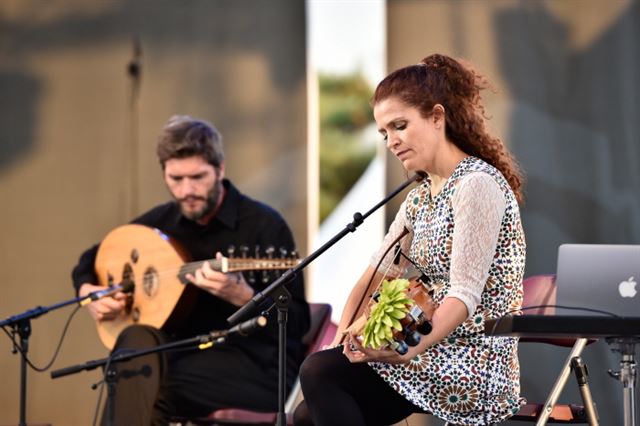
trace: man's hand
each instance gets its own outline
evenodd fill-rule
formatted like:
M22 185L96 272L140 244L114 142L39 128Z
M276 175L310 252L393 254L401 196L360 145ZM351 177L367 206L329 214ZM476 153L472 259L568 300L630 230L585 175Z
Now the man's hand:
M105 297L87 304L86 306L91 316L97 321L105 321L112 320L118 316L124 309L128 295L122 292L117 292L111 297ZM78 294L80 297L84 297L95 291L105 290L106 287L86 283L81 285Z
M254 290L245 280L242 274L238 272L234 273L223 273L212 269L209 263L206 260L201 267L192 274L186 274L186 278L190 280L193 284L230 303L237 306L241 306L248 302L254 295ZM221 259L223 254L217 253L215 258Z

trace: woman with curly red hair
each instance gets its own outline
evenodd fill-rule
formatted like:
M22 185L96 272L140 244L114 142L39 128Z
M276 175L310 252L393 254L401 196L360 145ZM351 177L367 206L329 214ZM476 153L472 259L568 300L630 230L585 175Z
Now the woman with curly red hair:
M525 241L517 202L522 200L522 177L516 163L499 138L490 135L485 126L485 113L480 94L488 85L487 80L463 62L441 54L425 57L419 64L395 70L378 85L373 98L375 120L390 152L396 156L408 172L425 174L426 178L410 192L400 208L379 251L373 256L371 264L354 287L344 308L333 348L313 354L302 365L300 375L305 400L296 410L294 420L297 425L390 425L415 412L431 413L453 425L489 425L503 420L516 413L523 402L519 395L519 373L516 338L491 339L484 335L484 320L520 310L522 302L522 283L525 261ZM411 265L419 269L424 286L430 290L435 307L431 320L432 330L406 351L397 351L388 347L365 347L361 338L349 326L369 283L404 276ZM399 245L404 256L387 259L386 248L406 232Z

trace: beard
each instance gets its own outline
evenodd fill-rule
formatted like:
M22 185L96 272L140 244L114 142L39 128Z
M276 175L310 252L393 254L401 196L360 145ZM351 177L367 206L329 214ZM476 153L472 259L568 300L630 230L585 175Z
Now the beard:
M208 192L206 197L189 197L180 199L176 199L180 207L182 214L190 220L197 221L214 211L217 206L222 193L222 181L217 180L210 191ZM201 200L206 203L198 210L187 210L183 204L187 199L196 200Z

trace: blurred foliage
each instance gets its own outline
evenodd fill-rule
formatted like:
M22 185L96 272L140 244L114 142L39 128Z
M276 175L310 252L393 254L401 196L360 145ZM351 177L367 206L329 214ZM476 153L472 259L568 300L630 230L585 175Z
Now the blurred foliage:
M356 74L345 76L333 76L320 74L319 78L320 118L320 222L326 218L364 172L375 154L376 148L361 140L361 131L373 121L372 111L369 102L374 92L362 75Z

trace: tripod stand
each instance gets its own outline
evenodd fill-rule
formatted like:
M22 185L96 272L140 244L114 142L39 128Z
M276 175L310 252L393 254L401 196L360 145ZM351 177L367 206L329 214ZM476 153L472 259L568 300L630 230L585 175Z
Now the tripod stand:
M115 409L116 385L119 375L132 375L141 374L147 377L155 375L155 379L160 379L159 371L162 367L160 362L151 366L146 365L137 372L130 372L122 373L115 370L114 366L120 363L148 355L165 352L170 350L188 347L196 347L201 350L206 349L225 340L226 336L236 333L245 335L257 328L264 327L268 321L262 316L258 316L235 326L227 330L213 331L207 334L159 345L154 342L151 346L138 349L130 349L126 348L113 352L109 357L88 361L84 363L52 371L50 376L54 379L87 370L91 370L100 367L105 367L105 382L107 386L107 399L104 410L107 425L115 425Z
M586 365L582 359L581 354L587 343L587 338L578 338L575 343L563 366L562 370L557 379L545 402L543 409L536 423L536 426L542 426L547 424L553 409L565 385L569 378L571 371L574 371L578 383L584 406L587 422L592 426L598 426L598 417L588 384L587 379L588 375Z
M614 372L610 370L608 372L610 376L622 382L623 388L623 400L624 426L636 426L636 420L635 394L636 376L635 348L640 342L640 337L636 336L629 337L612 337L606 338L606 342L609 344L611 351L621 353L620 371Z

